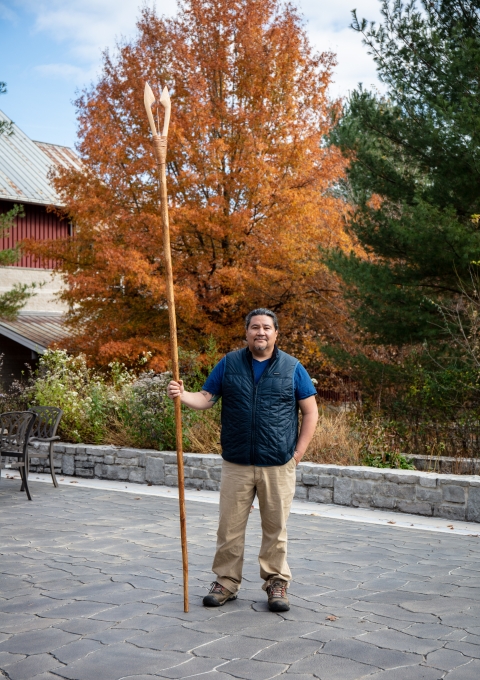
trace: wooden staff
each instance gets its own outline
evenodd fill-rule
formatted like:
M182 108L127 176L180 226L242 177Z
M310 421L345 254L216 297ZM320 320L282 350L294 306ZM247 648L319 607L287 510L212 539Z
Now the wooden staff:
M155 101L155 97L148 83L145 83L144 102L153 137L153 146L159 174L160 186L161 211L163 230L163 242L166 277L166 286L170 333L170 340L173 378L178 383L180 379L179 369L177 334L175 308L173 275L170 240L167 194L166 169L167 138L170 118L171 104L168 89L164 87L160 101L165 110L163 133L161 137L157 133L151 107ZM189 612L188 593L188 564L185 497L181 410L181 404L180 397L176 397L174 401L175 415L179 500L183 572L184 604L184 611Z

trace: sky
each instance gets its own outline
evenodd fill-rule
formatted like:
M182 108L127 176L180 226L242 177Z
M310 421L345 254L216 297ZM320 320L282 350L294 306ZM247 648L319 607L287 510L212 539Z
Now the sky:
M174 15L176 10L176 0L98 0L0 0L0 81L7 82L7 94L0 96L0 108L32 139L75 147L77 135L74 101L79 91L96 80L101 68L102 53L105 49L114 50L118 38L133 39L136 33L136 21L141 4L155 5L159 14ZM305 20L306 29L315 48L319 51L331 50L337 54L338 62L331 91L332 97L345 96L361 82L364 86L381 88L376 76L375 65L359 35L349 28L352 9L357 9L359 17L378 22L380 17L380 0L295 0L293 4L298 7Z

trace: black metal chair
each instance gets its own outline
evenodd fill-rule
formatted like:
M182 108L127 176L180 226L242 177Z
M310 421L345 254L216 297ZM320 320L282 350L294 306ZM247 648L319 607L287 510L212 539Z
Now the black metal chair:
M30 435L35 422L38 416L31 411L18 411L0 414L0 458L5 457L16 458L22 480L21 490L25 490L29 501L33 500L32 499L28 485L28 476L27 472L28 460L28 447Z
M49 443L49 448L48 452L36 451L28 450L28 454L26 460L26 473L28 478L30 458L49 458L50 472L54 486L58 488L58 483L55 475L53 455L54 453L54 442L60 439L56 434L63 412L60 408L47 406L35 406L28 410L37 415L37 417L30 435L29 444L36 443Z

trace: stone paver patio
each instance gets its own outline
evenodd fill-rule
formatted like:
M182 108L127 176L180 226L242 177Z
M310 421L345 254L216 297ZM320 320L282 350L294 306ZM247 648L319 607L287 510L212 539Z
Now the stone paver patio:
M175 500L92 489L61 487L32 482L33 503L17 492L18 481L0 483L1 531L0 668L10 680L105 680L197 677L203 680L265 680L285 674L287 680L360 680L478 680L480 676L480 537L460 536L292 514L289 522L290 562L295 579L290 591L291 611L282 615L269 613L258 576L257 554L260 532L258 510L252 513L248 529L245 580L239 599L213 611L202 607L201 600L212 578L210 570L215 541L217 506L198 502L187 504L190 566L190 613L183 613L180 551L178 536L178 506Z

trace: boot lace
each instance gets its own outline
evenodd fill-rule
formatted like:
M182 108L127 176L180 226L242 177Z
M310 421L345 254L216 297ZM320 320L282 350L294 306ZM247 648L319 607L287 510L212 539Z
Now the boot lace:
M216 581L211 583L211 588L210 593L216 593L223 594L224 590L223 586L217 582Z
M286 593L287 587L285 582L281 581L274 581L269 588L269 596L273 598L286 598Z

